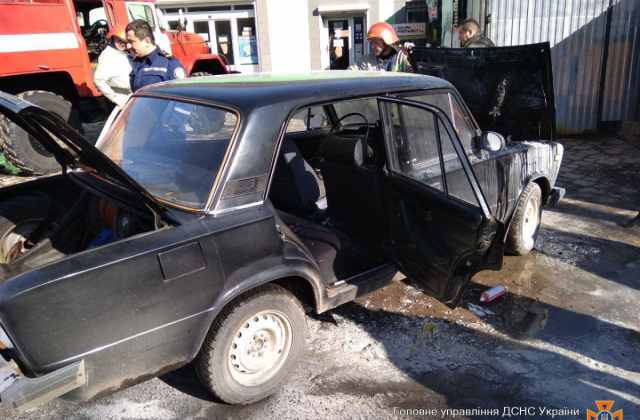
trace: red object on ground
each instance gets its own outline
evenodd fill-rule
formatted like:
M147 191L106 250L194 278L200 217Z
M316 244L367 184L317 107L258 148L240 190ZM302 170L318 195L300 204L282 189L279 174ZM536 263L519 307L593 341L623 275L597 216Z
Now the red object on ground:
M509 289L503 285L498 285L482 293L480 298L480 302L487 303L507 293Z

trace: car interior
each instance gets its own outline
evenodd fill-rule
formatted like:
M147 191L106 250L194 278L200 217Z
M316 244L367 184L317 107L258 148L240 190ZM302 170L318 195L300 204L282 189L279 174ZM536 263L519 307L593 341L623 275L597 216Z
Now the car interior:
M94 70L97 65L97 61L100 54L107 45L107 41L106 36L109 29L107 21L103 18L104 14L104 8L101 1L89 0L82 1L78 0L73 2L74 7L76 11L78 20L82 35L86 43L90 61Z
M382 183L383 175L384 141L380 118L373 120L371 111L367 113L369 117L354 111L337 118L333 105L326 105L323 112L333 116L334 123L332 127L322 115L324 122L320 127L312 127L310 123L319 114L311 114L307 108L296 115L306 115L303 131L286 130L274 172L269 198L280 220L305 245L329 283L335 283L388 263L391 258L384 204ZM295 115L289 126L296 124ZM323 109L315 106L315 112Z

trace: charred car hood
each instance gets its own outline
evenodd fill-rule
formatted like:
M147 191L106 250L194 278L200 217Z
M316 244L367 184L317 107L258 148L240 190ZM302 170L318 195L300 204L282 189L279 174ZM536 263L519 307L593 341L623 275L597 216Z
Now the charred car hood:
M142 209L149 208L157 214L173 219L168 213L167 209L117 165L75 130L59 117L39 107L8 94L0 91L0 113L8 118L31 135L65 167L73 169L80 169L102 180L128 190L127 198L130 203Z
M438 77L446 80L456 87L483 131L495 131L514 140L556 140L555 106L550 46L548 42L543 43L519 46L476 49L456 49L415 47L410 52L410 59L416 73Z

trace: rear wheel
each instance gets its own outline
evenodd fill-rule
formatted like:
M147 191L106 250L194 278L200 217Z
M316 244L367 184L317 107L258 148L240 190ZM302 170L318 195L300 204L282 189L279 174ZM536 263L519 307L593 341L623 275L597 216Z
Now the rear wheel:
M36 140L26 132L4 117L0 116L0 141L5 159L26 174L31 174L35 175L55 172L61 169L59 164L52 155ZM70 103L62 97L49 92L41 91L29 91L16 95L20 98L43 108L59 116L80 133L83 133L81 119Z
M268 284L246 292L231 302L218 316L214 322L196 359L196 369L199 377L208 390L222 401L232 404L247 404L263 399L277 391L287 380L295 369L304 350L307 332L304 311L299 301L290 293L279 286Z
M533 249L540 227L542 208L542 194L539 185L535 183L531 183L525 188L517 205L509 231L505 245L505 250L511 254L520 255L525 255Z

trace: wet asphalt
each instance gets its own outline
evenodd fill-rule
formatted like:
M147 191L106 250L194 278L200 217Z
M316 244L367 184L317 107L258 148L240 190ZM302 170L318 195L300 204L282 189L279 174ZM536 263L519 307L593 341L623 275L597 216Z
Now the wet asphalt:
M640 145L612 138L562 139L566 152L557 185L567 189L566 197L557 207L543 211L542 226L534 251L523 257L506 256L502 271L476 274L457 309L451 310L425 294L412 282L402 281L319 316L308 314L309 337L305 356L290 382L274 396L250 406L229 406L216 403L198 381L191 365L92 402L73 405L55 401L27 413L10 412L0 406L0 419L197 419L212 418L257 419L485 418L548 419L586 419L588 409L597 412L596 400L613 400L612 412L622 409L626 420L640 418L640 227L625 228L620 225L640 211ZM510 292L489 304L479 303L481 292L499 283L507 286ZM499 415L468 415L457 410L499 410ZM25 179L7 176L0 180L4 185ZM503 417L505 408L520 410L518 415ZM424 413L436 409L437 415Z

